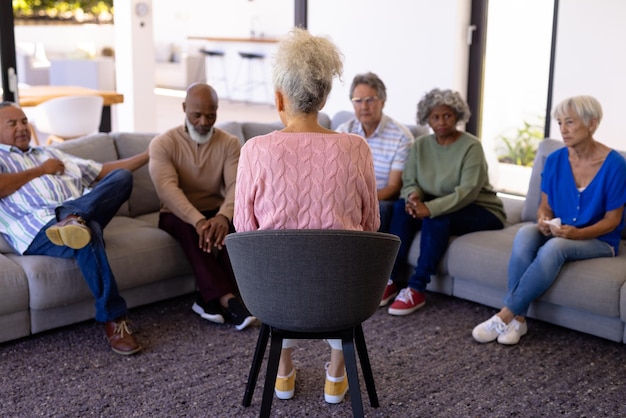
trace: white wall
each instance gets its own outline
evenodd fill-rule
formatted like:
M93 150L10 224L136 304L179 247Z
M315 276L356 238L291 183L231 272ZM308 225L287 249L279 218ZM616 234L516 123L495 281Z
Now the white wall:
M175 44L182 46L185 51L188 44L187 35L218 37L249 37L253 28L256 36L277 37L282 35L293 26L294 18L294 0L177 0L174 8L172 0L153 0L155 28L155 43L168 45ZM308 0L312 4L318 0Z
M622 150L626 150L623 125L624 101L626 94L626 49L623 44L626 39L626 2L622 0L569 0L560 2L553 97L553 105L570 96L588 94L597 98L603 106L604 117L594 138L611 147ZM556 122L552 119L550 137L561 138Z
M314 35L328 35L339 47L345 56L343 82L336 81L324 111L331 115L340 110L353 110L349 98L349 90L352 79L356 74L371 71L379 75L387 87L387 101L383 112L402 122L414 124L418 100L428 91L435 87L456 89L464 95L467 89L468 57L469 51L466 36L470 18L470 0L387 0L383 2L376 0L309 0L308 13L308 28Z
M273 103L273 96L271 86L271 71L272 57L277 45L262 43L216 42L189 40L189 36L232 38L249 38L253 33L255 37L277 38L285 34L292 28L294 20L294 0L177 0L175 9L170 0L153 0L155 29L154 34L157 59L161 61L168 58L172 51L182 54L198 55L198 50L203 47L225 51L224 58L229 89L219 82L214 85L220 97L225 97L229 94L233 99ZM239 57L238 51L266 54L266 59L262 64L258 64L252 69L256 80L264 80L265 88L259 85L249 96L242 86L248 82L248 68ZM221 78L222 68L220 63L215 63L213 69ZM210 62L207 62L207 71L211 71Z

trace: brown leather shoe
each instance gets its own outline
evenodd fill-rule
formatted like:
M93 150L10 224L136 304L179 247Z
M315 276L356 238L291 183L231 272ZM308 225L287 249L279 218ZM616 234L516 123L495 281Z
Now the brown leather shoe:
M67 246L74 249L81 249L88 245L91 239L91 231L86 225L84 220L80 217L76 215L70 215L63 220L50 227L46 230L46 234L49 240L54 244L60 246Z
M113 351L122 355L132 355L142 350L142 346L138 343L132 334L132 330L128 326L128 321L124 318L120 318L105 323L105 331L110 345Z

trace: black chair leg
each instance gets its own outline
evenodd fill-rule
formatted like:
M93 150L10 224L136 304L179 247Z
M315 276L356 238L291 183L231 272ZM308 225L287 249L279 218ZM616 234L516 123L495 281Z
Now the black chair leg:
M361 324L354 328L355 336L355 345L360 359L361 367L369 397L371 406L376 408L379 407L379 401L377 395L374 379L368 354L363 332Z
M260 330L254 355L248 379L242 405L246 407L250 406L257 380L261 365L262 365L264 355L270 333L270 327L265 324L261 324Z
M260 416L262 418L269 418L274 394L274 390L282 347L283 337L272 330L271 333L271 342L264 388Z
M344 334L342 338L342 345L344 358L346 369L353 412L353 417L363 417L364 415L360 389L357 365L356 360L356 354L354 348L354 335L352 330L350 330L350 335Z

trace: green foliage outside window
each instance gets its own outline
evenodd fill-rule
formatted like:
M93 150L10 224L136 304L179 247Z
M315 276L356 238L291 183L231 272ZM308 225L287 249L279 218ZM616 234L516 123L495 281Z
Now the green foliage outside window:
M58 21L72 23L111 23L113 15L113 0L89 0L63 1L41 0L12 0L14 16L17 21Z
M504 146L500 151L498 158L500 162L530 167L533 163L539 142L544 138L544 124L532 124L523 120L523 127L517 128L515 134L511 135L502 135L498 138Z

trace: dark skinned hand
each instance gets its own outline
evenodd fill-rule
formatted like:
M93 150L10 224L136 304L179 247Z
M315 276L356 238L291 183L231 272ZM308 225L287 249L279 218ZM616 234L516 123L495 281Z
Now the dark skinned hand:
M219 214L209 219L199 220L195 227L199 237L199 248L206 252L211 252L212 248L222 249L225 238L229 231L229 220L224 216Z

